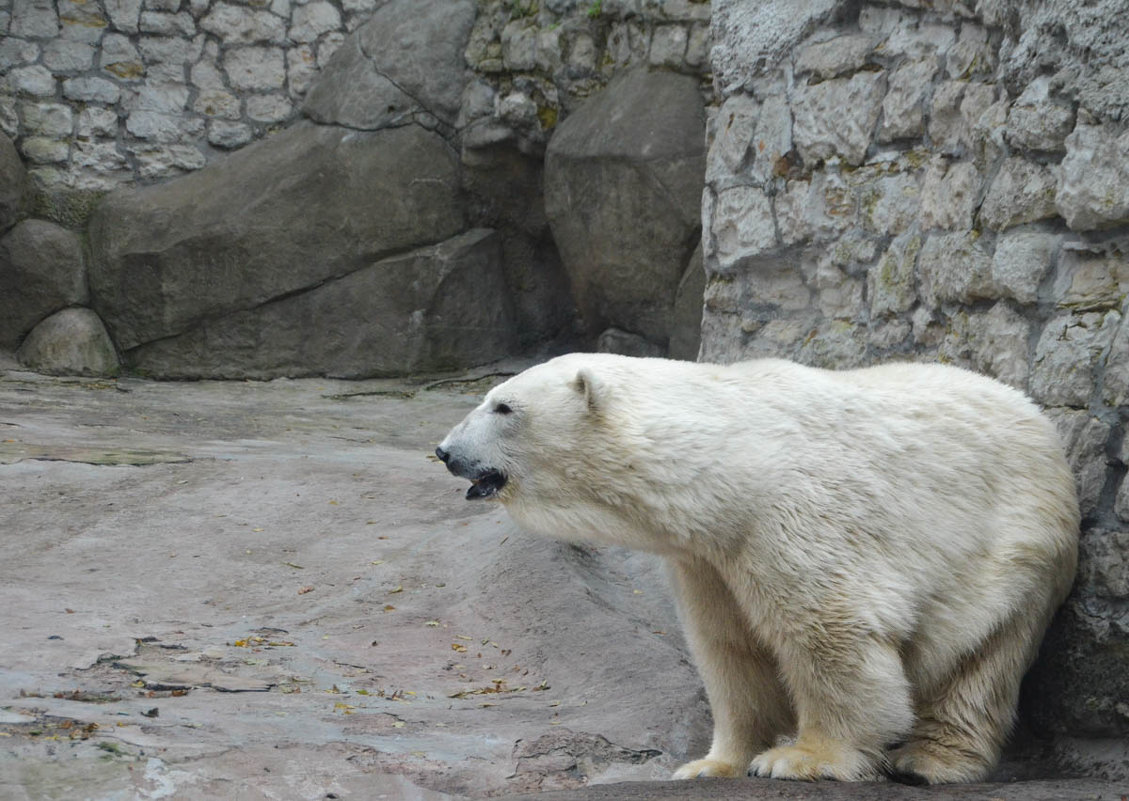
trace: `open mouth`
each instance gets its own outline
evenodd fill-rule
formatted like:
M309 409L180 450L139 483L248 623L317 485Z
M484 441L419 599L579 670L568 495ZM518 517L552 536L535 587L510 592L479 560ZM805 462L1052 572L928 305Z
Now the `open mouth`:
M472 485L467 489L466 500L485 499L495 497L506 484L508 478L498 470L489 470L472 480Z

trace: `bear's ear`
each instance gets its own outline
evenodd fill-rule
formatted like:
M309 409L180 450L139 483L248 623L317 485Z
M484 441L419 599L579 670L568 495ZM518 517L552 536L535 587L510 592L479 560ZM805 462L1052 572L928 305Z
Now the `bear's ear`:
M571 383L572 388L585 398L589 411L599 411L606 399L606 388L604 384L594 373L591 368L585 367L579 370L575 378Z

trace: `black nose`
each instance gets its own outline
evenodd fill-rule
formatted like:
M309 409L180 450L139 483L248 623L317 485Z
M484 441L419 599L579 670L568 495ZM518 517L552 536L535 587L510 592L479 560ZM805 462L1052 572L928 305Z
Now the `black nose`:
M435 451L436 456L444 463L446 464L450 458L450 454L441 447L437 447Z

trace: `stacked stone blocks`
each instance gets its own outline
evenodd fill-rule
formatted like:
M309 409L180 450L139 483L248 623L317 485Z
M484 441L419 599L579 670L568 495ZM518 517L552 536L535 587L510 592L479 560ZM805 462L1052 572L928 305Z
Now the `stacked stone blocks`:
M291 120L314 75L350 31L375 9L379 0L322 0L237 3L215 0L0 0L0 129L14 139L30 167L32 179L45 193L102 192L124 183L154 180L201 168L214 151L239 147Z

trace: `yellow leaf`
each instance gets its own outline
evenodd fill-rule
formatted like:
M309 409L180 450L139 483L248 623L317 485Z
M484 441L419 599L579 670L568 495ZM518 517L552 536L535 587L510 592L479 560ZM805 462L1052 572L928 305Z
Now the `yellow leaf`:
M403 591L403 589L402 585L398 585L398 586L388 591L390 595L391 594L394 594L399 593Z
M452 643L451 646L452 650L462 653L467 651L466 646L459 643Z

